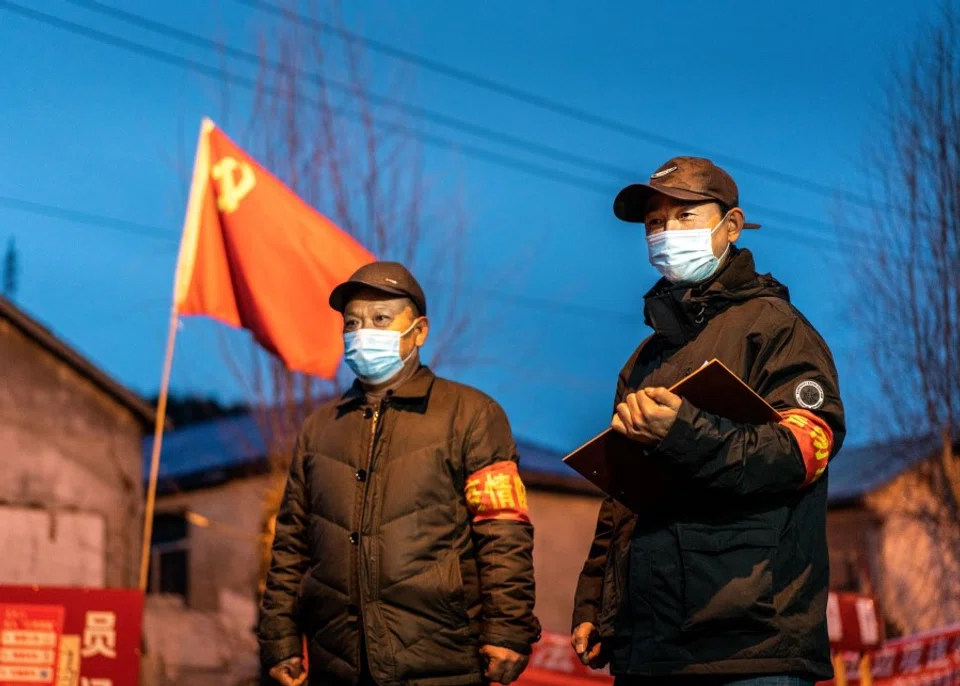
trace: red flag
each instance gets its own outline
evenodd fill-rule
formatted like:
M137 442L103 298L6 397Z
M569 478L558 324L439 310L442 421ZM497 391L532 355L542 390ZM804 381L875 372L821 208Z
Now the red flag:
M340 315L328 306L329 292L361 266L375 259L362 245L305 202L234 143L209 120L204 120L197 152L175 283L174 306L180 315L206 315L233 326L248 329L262 346L279 357L289 369L332 379L343 352Z

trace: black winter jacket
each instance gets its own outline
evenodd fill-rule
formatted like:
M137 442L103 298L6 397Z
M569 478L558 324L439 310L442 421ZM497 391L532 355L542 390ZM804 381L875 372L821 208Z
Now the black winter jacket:
M380 686L405 684L451 686L483 683L483 666L478 648L485 643L527 653L539 636L539 624L534 616L533 529L527 516L525 494L517 472L517 454L508 421L498 403L474 389L437 377L423 366L411 378L372 408L358 386L310 416L299 437L277 521L272 560L263 601L259 634L265 667L301 653L302 635L308 643L310 685L356 684L360 666L360 646L365 643L370 673Z
M573 623L591 622L598 627L613 674L647 676L650 683L662 683L670 675L717 674L739 676L779 673L801 674L815 680L832 677L825 613L828 590L828 559L826 538L827 462L841 447L846 429L834 363L825 341L789 302L788 290L768 275L757 275L749 250L735 250L713 280L694 288L677 288L662 280L646 297L646 317L655 332L629 359L618 379L616 403L641 387L672 385L710 359L718 358L786 417L782 422L758 426L738 424L699 410L684 400L673 428L653 451L637 445L637 458L655 461L671 482L670 499L637 514L608 498L601 507L595 539L579 580Z

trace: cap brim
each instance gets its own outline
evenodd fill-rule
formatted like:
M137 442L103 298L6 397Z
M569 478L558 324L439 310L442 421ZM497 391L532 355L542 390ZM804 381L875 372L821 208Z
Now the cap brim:
M370 289L393 295L410 298L409 294L402 290L383 286L380 284L372 284L359 280L355 280L342 283L333 289L328 300L330 307L336 311L343 313L346 306L355 294L362 289Z
M685 201L714 200L713 196L688 190L666 187L656 187L646 184L633 184L624 188L619 192L614 201L614 214L624 222L640 223L644 222L646 205L650 198L655 195L662 195Z
M654 187L647 184L632 184L622 189L615 198L614 205L614 213L621 221L636 223L643 223L647 203L651 197L658 194L681 200L692 201L704 200L709 201L717 200L709 195L686 190L667 187ZM760 229L762 225L754 223L745 223L743 229Z

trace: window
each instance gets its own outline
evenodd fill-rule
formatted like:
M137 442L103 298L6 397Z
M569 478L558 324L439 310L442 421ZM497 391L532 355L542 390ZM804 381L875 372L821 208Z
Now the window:
M154 518L151 546L151 560L148 585L150 593L180 595L186 600L188 596L189 580L189 551L188 522L184 513L157 513Z

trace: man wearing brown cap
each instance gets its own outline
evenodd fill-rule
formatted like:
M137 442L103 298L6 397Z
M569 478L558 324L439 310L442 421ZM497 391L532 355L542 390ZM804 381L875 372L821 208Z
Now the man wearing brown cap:
M278 683L450 686L514 682L523 670L540 631L534 608L533 535L510 427L501 406L478 390L437 377L419 361L419 351L428 336L427 303L420 285L402 265L380 262L365 266L333 291L329 305L343 314L345 360L358 379L344 395L321 408L306 421L300 433L278 517L259 630L262 660ZM302 671L302 635L307 638L309 678Z
M803 686L833 676L825 615L828 590L828 561L826 539L827 463L841 446L846 429L835 367L826 343L789 301L787 289L768 274L757 274L751 252L734 246L744 228L760 228L746 223L735 183L727 173L704 158L677 157L660 167L646 184L629 185L615 198L614 213L625 222L644 223L650 262L664 276L645 297L645 318L654 332L629 358L618 379L612 428L636 442L636 460L654 461L672 485L664 500L635 513L609 498L601 506L594 541L578 583L573 622L573 645L583 662L598 666L608 662L619 686L646 684ZM781 421L758 425L739 424L702 410L666 389L715 357L781 413Z

